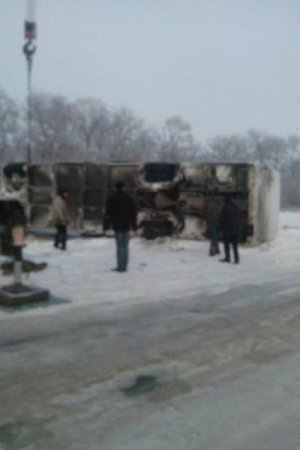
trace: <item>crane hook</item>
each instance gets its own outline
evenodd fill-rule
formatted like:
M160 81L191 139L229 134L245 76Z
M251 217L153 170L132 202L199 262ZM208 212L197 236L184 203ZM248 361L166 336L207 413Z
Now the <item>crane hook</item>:
M30 40L31 41L26 42L24 46L23 47L23 51L25 54L27 58L29 58L35 53L36 49L36 45Z

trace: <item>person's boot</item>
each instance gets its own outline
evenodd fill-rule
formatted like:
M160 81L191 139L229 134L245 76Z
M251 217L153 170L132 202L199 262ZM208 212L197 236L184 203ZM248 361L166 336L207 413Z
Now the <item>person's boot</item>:
M215 256L216 252L214 247L211 246L209 250L209 256Z
M209 255L210 256L214 256L220 253L219 247L213 244L210 246Z

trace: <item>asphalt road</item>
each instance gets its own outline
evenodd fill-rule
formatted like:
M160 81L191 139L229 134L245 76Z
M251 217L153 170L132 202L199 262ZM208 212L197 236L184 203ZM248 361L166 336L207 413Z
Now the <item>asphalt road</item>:
M0 324L0 450L236 450L300 450L300 290L295 279L268 285L239 287L223 294L186 298L133 306L104 311L100 306L61 309L56 306L52 314L50 305L46 314L6 313L1 315ZM137 376L142 380L147 380L145 384L137 384Z

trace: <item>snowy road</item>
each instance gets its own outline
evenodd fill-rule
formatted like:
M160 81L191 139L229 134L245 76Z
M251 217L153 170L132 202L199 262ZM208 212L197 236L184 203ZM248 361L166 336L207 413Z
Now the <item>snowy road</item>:
M272 450L297 449L300 444L299 422L300 418L300 346L300 289L272 284L259 288L251 286L233 289L225 294L172 301L128 307L117 312L102 314L101 307L92 307L89 311L78 309L71 315L18 318L12 318L1 324L0 341L1 387L0 442L2 450L33 449L145 450L183 449L252 449L255 442L255 448ZM120 389L132 385L136 377L142 374L154 375L159 383L153 391L131 397L126 396Z
M255 249L242 249L242 265L238 267L221 264L207 257L205 243L175 244L159 249L154 245L146 249L136 244L129 276L121 282L120 274L107 273L103 275L101 300L89 289L87 298L74 295L75 300L47 307L41 307L15 312L0 311L0 450L168 450L297 450L300 446L300 294L299 271L300 230L289 229L284 231L272 246ZM71 272L67 262L68 255L56 256L46 243L40 243L40 249L50 262L48 273L60 273L52 289L59 297L63 291L63 283ZM130 396L126 395L122 389L133 385L138 375L151 375L158 380L151 391ZM135 268L147 289L142 298L142 283L131 287L132 296L126 283L136 276ZM177 283L180 273L175 272L183 260L188 261L182 274L186 295ZM74 242L70 253L74 259L80 251L80 242ZM169 268L158 262L172 258L173 279ZM107 257L104 242L97 269ZM79 280L74 279L72 289L82 294ZM155 261L156 250L160 255L155 268L146 262ZM47 271L39 277L43 286L47 283ZM153 286L152 290L145 274L148 270ZM205 279L199 267L206 264ZM198 273L193 265L199 257ZM90 248L91 259L97 257ZM159 267L164 279L158 278ZM80 253L88 253L85 246Z

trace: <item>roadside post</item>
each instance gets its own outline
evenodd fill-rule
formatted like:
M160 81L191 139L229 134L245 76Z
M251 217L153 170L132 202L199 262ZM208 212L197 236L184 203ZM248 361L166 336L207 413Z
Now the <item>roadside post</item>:
M49 297L49 291L45 289L33 286L22 284L22 265L23 263L22 252L24 245L25 227L27 222L24 209L18 200L6 199L0 199L0 209L5 212L2 218L2 226L6 231L6 235L10 230L11 236L11 244L10 253L13 257L13 271L14 279L12 284L6 286L0 287L0 304L7 306L18 306L43 300L47 300Z
M23 263L22 254L22 248L24 245L24 227L20 225L16 225L12 227L13 254L14 256L14 284L17 285L21 285L22 283L22 261Z

